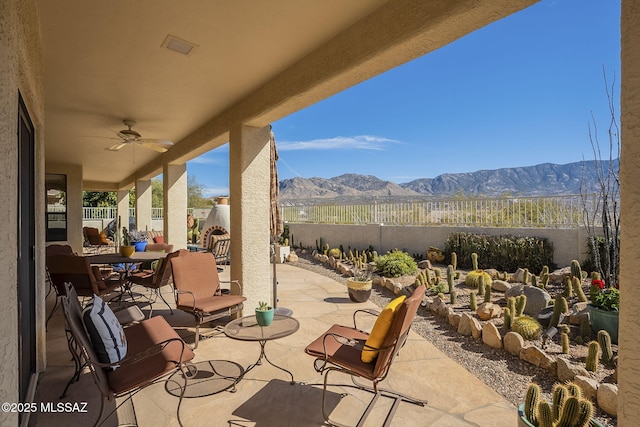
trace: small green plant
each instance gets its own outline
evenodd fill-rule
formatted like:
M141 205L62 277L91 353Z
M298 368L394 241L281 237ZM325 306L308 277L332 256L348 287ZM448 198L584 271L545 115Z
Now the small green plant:
M593 372L597 372L598 368L599 360L599 354L600 346L598 341L591 341L588 346L588 353L586 359L586 366L585 366L587 370Z
M581 279L577 277L573 277L571 280L572 286L574 292L578 298L578 301L583 302L587 302L588 300L582 289L581 283Z
M619 290L615 288L605 288L598 293L592 296L591 304L595 307L599 308L603 310L612 311L619 311L620 295Z
M561 332L560 339L561 343L562 353L567 354L569 354L570 350L570 345L569 338L568 334L563 332L562 334Z
M262 311L267 311L271 309L271 308L267 302L261 301L258 303L258 307L257 310Z
M600 330L597 335L597 339L599 344L602 351L602 362L606 365L611 365L613 362L613 352L611 344L611 338L609 334L606 330Z
M519 317L523 315L526 305L527 300L526 295L523 294L518 296L515 299L515 317Z
M556 384L552 391L553 400L552 404L542 399L540 387L536 383L531 383L528 388L525 397L523 413L528 422L537 427L588 427L591 423L594 413L593 404L588 400L583 398L577 385L570 383L566 386L560 384Z
M526 340L533 340L537 339L541 336L542 332L542 327L539 322L535 319L529 316L521 316L511 321L511 330L518 333Z
M470 309L474 312L477 308L476 294L472 291L470 294Z
M378 257L374 260L378 273L386 277L398 277L410 274L415 274L418 270L416 262L408 253L397 250L393 250L384 255Z

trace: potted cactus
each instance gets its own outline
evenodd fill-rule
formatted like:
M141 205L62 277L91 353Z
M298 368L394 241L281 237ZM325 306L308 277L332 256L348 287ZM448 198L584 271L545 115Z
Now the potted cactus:
M528 387L524 403L518 407L518 427L582 427L597 426L602 427L601 423L593 419L594 411L593 405L589 400L582 397L582 392L579 386L574 383L570 382L565 385L557 383L552 389L553 402L541 400L541 390L539 384L531 383Z
M268 326L272 323L274 315L274 310L267 302L261 301L258 306L255 310L256 321L259 326Z
M124 226L122 229L122 238L121 243L119 247L120 254L125 257L131 257L135 250L135 246L131 244L129 237L129 233Z
M371 294L372 286L372 272L365 268L364 269L356 265L353 271L353 276L347 279L348 294L351 301L360 303L368 300Z

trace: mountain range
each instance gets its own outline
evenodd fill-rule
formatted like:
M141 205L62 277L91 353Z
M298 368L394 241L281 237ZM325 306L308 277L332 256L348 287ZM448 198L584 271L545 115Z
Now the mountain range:
M346 174L331 178L293 178L280 180L280 199L284 201L329 199L351 199L425 197L444 197L462 194L469 196L498 196L507 194L525 196L544 196L574 194L579 194L584 180L589 186L597 182L596 170L593 160L563 164L545 163L533 166L495 169L464 173L444 174L431 178L423 178L400 184L382 180L372 175ZM610 161L601 161L600 165L607 170ZM619 161L615 159L612 165L618 170Z

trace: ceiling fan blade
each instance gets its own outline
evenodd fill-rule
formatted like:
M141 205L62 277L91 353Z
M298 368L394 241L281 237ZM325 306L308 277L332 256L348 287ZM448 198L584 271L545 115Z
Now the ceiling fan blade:
M112 147L105 148L105 150L112 151L117 151L127 145L127 143L123 142L121 142L116 144L111 146Z
M146 148L159 152L166 152L172 145L173 147L173 142L167 140L153 139L144 139L138 142L139 144Z

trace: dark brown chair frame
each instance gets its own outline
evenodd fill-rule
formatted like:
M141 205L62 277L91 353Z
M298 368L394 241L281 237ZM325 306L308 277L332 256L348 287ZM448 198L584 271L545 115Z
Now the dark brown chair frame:
M101 253L102 249L103 250L113 249L116 245L112 242L107 243L103 242L99 229L92 227L83 227L83 234L85 241L85 246L91 249L96 253Z
M200 335L200 326L205 323L225 317L241 311L246 298L241 296L242 291L239 281L235 280L229 281L223 281L219 279L217 266L213 254L209 252L186 252L171 260L176 304L177 309L190 313L196 318L196 325L194 349L198 346ZM220 283L229 283L231 290L231 294L224 294L220 287Z
M193 377L197 371L195 367L188 363L195 355L171 327L164 318L157 316L125 329L125 334L130 347L125 358L120 362L108 364L99 362L84 328L81 307L78 301L64 296L62 300L67 328L68 340L74 348L81 366L87 366L101 395L101 403L100 412L94 426L101 425L121 406L138 392L151 385L163 381L167 381L173 373L180 371L184 380L180 393L178 405L176 411L178 422L181 426L180 409L188 378ZM105 400L111 400L128 394L129 396L119 404L101 421L105 407ZM132 354L130 344L138 341L151 341L153 344ZM136 373L144 372L145 376L138 379L132 378L128 373ZM154 335L162 337L162 339L154 339L148 333L146 328L153 329ZM117 388L113 388L113 379L116 375L120 377L115 383ZM108 370L114 366L120 366L115 370Z
M171 283L172 275L171 260L182 253L186 253L186 250L180 250L175 252L170 253L165 257L157 271L151 270L143 270L132 273L127 279L130 284L143 286L150 290L149 302L150 306L148 317L151 317L153 312L153 304L157 301L158 297L164 302L169 309L171 314L173 314L172 308L163 296L160 291L161 288Z
M330 420L326 408L326 397L329 372L336 371L351 375L354 385L346 385L373 393L374 395L361 417L357 425L362 427L378 398L382 396L394 399L393 405L389 411L383 425L387 427L390 423L400 402L404 401L421 406L425 405L428 401L417 399L391 390L379 388L378 384L386 378L394 359L405 342L409 333L411 324L425 293L425 286L419 286L414 291L398 308L394 316L389 330L380 347L376 348L364 345L370 334L357 328L356 315L362 313L378 315L376 310L356 310L353 315L354 327L334 325L324 334L304 349L306 353L317 358L314 362L314 370L324 375L322 406L323 417L328 424L334 426L343 426ZM377 357L372 363L362 362L360 358L361 351L366 348L379 351ZM372 381L374 387L368 387L355 382L355 376Z
M71 246L59 244L50 244L45 249L45 264L46 280L49 286L45 299L50 295L53 289L56 298L52 309L46 320L45 329L48 328L48 323L53 316L60 303L60 299L63 295L59 287L55 286L49 272L49 257L56 255L75 255Z

